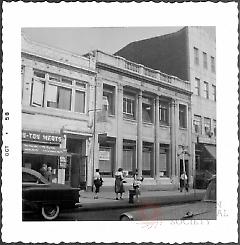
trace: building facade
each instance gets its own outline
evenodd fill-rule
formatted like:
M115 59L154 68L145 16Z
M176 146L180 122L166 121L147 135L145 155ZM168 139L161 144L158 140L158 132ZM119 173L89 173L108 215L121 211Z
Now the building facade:
M114 186L114 173L121 166L126 173L127 185L132 185L132 174L138 169L139 173L144 176L144 185L159 187L170 186L174 188L178 186L180 173L186 171L191 185L193 181L194 165L193 166L194 148L192 134L192 125L191 86L189 82L116 56L99 51L94 51L83 57L60 50L35 43L22 36L22 142L22 165L38 171L44 162L53 169L55 182L67 184L73 186L92 187L95 169L99 168L104 180L104 186Z
M161 71L170 74L174 75L184 80L190 81L193 94L192 99L192 130L194 145L194 154L196 173L205 172L216 172L216 108L216 36L214 27L185 27L178 31L162 36L139 41L129 44L125 47L117 52L116 55L123 57L127 59Z
M167 185L178 186L180 173L185 169L190 179L190 183L192 183L193 175L192 153L191 114L191 86L189 82L180 79L143 66L129 61L123 58L118 57L99 51L94 51L91 55L96 60L97 78L97 96L98 96L96 105L100 105L107 106L107 117L96 119L95 154L95 168L99 168L104 178L104 185L114 185L114 173L121 166L127 173L130 179L137 168L139 173L144 176L144 181L143 185L149 185L162 186ZM101 103L101 99L108 103Z
M53 181L68 184L75 187L81 185L85 186L90 174L88 168L91 163L91 151L92 127L91 127L93 115L90 111L93 106L94 96L95 80L96 74L94 61L60 50L55 49L32 42L22 35L22 48L21 52L22 64L21 70L22 76L22 166L31 168L38 172L44 162L53 169L54 176Z

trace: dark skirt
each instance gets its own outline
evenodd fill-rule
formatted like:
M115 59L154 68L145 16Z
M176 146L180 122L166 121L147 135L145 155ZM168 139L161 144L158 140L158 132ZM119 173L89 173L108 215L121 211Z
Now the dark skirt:
M116 177L115 184L115 193L121 193L125 192L123 182L121 179L117 178Z

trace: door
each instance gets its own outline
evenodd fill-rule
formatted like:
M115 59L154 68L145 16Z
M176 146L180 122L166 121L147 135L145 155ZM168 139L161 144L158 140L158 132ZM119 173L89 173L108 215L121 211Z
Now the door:
M87 157L86 156L82 156L79 154L72 154L71 157L71 177L70 182L72 187L80 187L84 189L86 186L87 167L86 165L87 159Z

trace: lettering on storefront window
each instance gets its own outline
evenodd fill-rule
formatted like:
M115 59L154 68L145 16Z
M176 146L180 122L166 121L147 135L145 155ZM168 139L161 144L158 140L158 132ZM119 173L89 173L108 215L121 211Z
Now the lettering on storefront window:
M23 130L22 133L22 139L26 141L35 141L40 142L55 143L60 144L62 140L62 136L59 134L55 134L39 132Z

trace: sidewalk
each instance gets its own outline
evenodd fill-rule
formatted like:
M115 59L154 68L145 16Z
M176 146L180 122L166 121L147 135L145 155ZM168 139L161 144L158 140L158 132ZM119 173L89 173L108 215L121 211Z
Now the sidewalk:
M191 190L188 192L182 192L175 190L173 191L142 191L138 202L135 201L135 198L133 204L129 202L128 192L124 193L123 200L115 200L115 193L107 191L105 192L99 192L99 199L94 199L94 193L92 192L81 191L80 198L81 202L81 207L79 207L78 211L91 210L109 209L109 208L113 209L131 207L149 206L160 205L164 205L179 204L188 202L201 201L206 190Z

